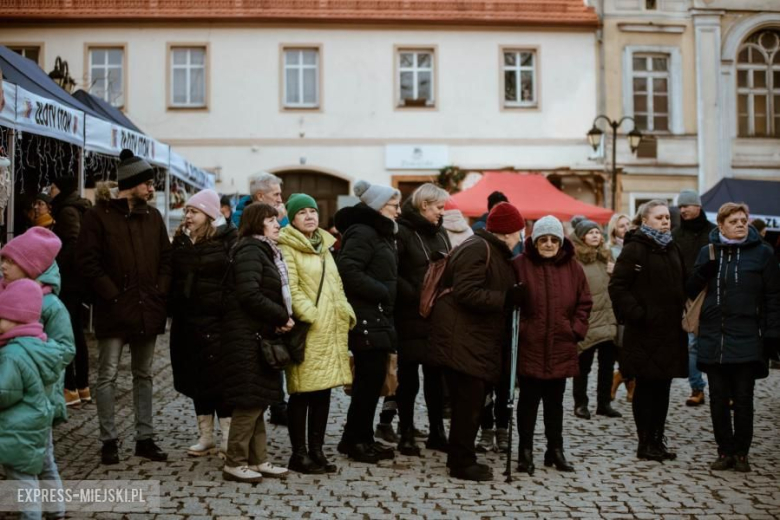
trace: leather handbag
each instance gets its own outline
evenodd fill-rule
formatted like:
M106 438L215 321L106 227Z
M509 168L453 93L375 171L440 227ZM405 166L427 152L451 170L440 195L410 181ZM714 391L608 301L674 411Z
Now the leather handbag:
M312 324L297 320L292 329L286 334L283 337L288 349L292 363L297 364L303 363L305 356L305 345L307 336ZM324 282L326 265L326 259L323 255L322 268L322 274L314 307L318 306Z
M388 355L386 367L386 374L380 394L381 397L393 396L395 395L398 387L398 378L397 371L398 367L397 358L397 354L392 353ZM354 357L350 355L350 370L354 381L355 371ZM344 392L351 397L352 394L352 383L344 385Z
M259 334L255 334L260 343L260 348L263 358L270 368L277 370L283 370L292 363L292 360L287 346L281 337L268 338L264 338Z
M690 298L686 301L684 313L682 321L682 328L687 332L698 336L700 317L704 301L707 294L707 286L692 300ZM709 247L709 257L710 261L715 261L715 254L714 245L710 244Z

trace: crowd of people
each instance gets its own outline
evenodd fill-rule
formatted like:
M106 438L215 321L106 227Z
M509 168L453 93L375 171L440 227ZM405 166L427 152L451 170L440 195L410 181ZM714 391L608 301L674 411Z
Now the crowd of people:
M689 378L692 392L687 405L703 404L706 373L717 453L711 469L750 471L754 382L766 376L780 345L780 265L753 225L746 204L724 203L714 223L707 222L698 193L685 189L678 199L682 224L672 231L670 207L659 199L644 204L634 218L617 213L607 228L584 218L573 219L570 232L556 216L545 216L527 227L521 212L496 191L488 200L488 213L471 228L444 189L425 183L404 201L396 188L360 181L353 186L360 203L337 211L330 233L323 228L316 199L304 193L290 194L283 203L282 180L267 172L254 177L235 211L213 190L203 190L187 200L184 219L170 240L160 212L147 203L154 194L153 169L144 159L123 152L115 185L101 187L94 208L77 194L75 179L57 178L36 225L0 249L3 276L0 295L0 425L0 456L7 477L30 485L59 479L53 453L51 427L67 418L67 407L90 400L88 356L80 310L84 301L93 304L98 363L95 389L103 465L120 461L114 401L120 358L126 344L131 354L136 456L162 462L168 456L154 440L152 366L156 342L170 317L170 354L175 390L192 399L198 434L187 455L223 457L223 478L245 483L283 477L290 471L315 475L338 471L324 443L333 389L351 386L351 400L337 451L357 462L372 463L402 455L420 457L419 437L426 436L425 448L447 452L447 466L453 478L481 481L493 479L491 467L478 461L478 452L508 450L508 399L512 369L517 376L518 471L534 474L534 431L542 403L546 446L543 463L566 473L575 469L564 453L563 405L567 379L573 379L574 416L589 420L588 375L598 359L595 413L615 420L622 415L610 405L621 380L631 388L638 458L661 461L675 458L665 434L672 378ZM271 408L271 421L287 424L292 452L286 468L273 463L267 451L265 412ZM681 326L687 300L704 292L696 333L686 333ZM427 436L415 426L415 401L422 385L428 418ZM519 307L518 363L511 367L512 312ZM386 391L397 359L397 392ZM432 296L432 310L424 313L421 303ZM383 394L379 425L373 424Z

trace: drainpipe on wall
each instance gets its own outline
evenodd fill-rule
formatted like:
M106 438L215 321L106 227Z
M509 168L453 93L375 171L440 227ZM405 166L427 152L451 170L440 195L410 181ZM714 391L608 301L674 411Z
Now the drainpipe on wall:
M598 5L596 5L597 15L602 23L596 33L596 37L598 69L597 90L597 114L606 114L606 74L604 36L605 28L605 0L598 0ZM603 192L604 201L610 200L610 196L608 182L603 182ZM606 163L606 157L603 153L602 158L605 165Z

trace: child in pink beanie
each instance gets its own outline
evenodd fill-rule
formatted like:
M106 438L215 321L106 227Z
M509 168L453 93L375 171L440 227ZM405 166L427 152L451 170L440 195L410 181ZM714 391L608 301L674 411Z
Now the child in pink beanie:
M38 480L45 481L49 487L62 487L54 456L51 429L54 410L46 391L59 380L71 356L67 347L47 338L40 320L43 297L40 285L32 280L22 279L7 284L0 296L0 461L8 481L15 481L20 488L39 487ZM47 514L64 518L64 503L47 504ZM24 504L24 512L40 517L41 503Z

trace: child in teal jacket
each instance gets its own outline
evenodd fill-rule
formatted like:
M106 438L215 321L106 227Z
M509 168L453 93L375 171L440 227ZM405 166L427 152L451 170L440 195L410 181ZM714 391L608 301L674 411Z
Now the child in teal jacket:
M0 251L2 261L3 281L0 285L0 292L7 283L24 278L35 280L41 285L43 293L43 307L41 313L41 322L48 337L67 348L71 359L75 356L75 340L68 311L58 296L61 284L59 269L55 261L56 256L61 248L61 241L53 232L41 227L34 227L10 241ZM67 420L67 411L64 390L64 370L59 379L46 390L54 409L53 423L56 425Z
M47 338L40 320L43 297L41 286L32 280L23 279L7 284L0 296L0 460L7 479L24 489L38 489L39 479L48 485L61 486L57 467L54 461L51 429L54 408L47 395L46 388L56 382L73 356L67 347ZM20 504L23 518L41 518L42 503ZM62 518L65 513L63 503L53 503L46 506L47 513Z

